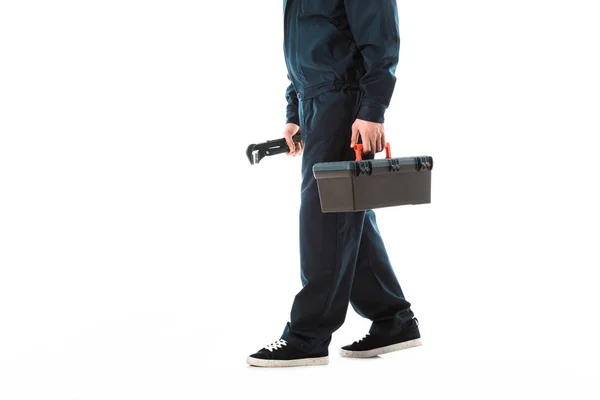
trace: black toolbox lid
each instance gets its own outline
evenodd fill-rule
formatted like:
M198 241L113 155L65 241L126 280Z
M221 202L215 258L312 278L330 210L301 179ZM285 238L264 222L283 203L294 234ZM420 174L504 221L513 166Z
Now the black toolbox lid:
M430 156L417 156L415 157L408 157L385 159L380 159L357 161L347 161L318 163L313 166L313 173L316 179L325 179L349 177L364 174L368 175L391 172L412 172L425 170L430 171L433 167L433 158Z

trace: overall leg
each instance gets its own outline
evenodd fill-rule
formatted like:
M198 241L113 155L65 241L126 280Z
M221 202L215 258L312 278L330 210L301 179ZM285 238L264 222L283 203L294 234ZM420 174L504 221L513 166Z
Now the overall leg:
M300 219L300 253L301 275L303 288L296 296L292 307L291 318L284 331L282 337L290 343L308 353L317 353L326 349L329 345L332 333L343 324L347 311L365 216L365 212L337 213L322 213L317 184L311 169L315 163L345 160L353 160L353 154L349 154L351 127L358 109L359 97L357 91L335 91L301 102L301 109L303 114L301 118L304 149L302 164L302 177Z
M392 267L376 222L375 213L371 210L365 213L364 223L350 301L354 309L360 315L373 321L370 332L389 335L395 335L401 330L402 325L410 321L414 315L410 308L411 304L405 299L401 288Z

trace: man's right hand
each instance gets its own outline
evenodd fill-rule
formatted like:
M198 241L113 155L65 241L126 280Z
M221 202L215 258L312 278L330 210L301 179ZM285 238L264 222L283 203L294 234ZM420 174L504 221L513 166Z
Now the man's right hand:
M285 127L284 132L284 137L290 150L286 155L290 155L294 156L301 155L303 150L303 145L302 141L294 143L292 138L300 131L300 127L297 125L292 123L288 123Z

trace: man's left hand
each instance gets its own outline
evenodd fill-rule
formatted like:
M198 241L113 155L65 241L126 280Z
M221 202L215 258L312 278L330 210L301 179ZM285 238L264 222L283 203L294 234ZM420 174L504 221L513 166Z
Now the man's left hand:
M385 147L385 137L384 124L366 121L357 118L352 127L351 147L353 148L357 142L359 133L362 139L363 149L364 153L377 153L383 151Z

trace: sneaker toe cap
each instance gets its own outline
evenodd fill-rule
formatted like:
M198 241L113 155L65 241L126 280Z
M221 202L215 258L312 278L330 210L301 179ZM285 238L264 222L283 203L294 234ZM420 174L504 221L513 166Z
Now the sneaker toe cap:
M250 358L259 359L273 359L273 353L263 349L249 356Z

